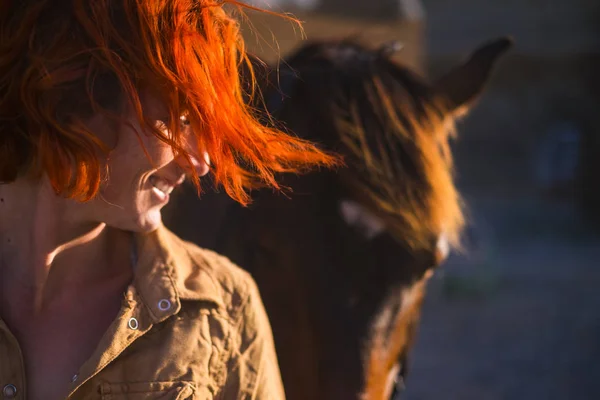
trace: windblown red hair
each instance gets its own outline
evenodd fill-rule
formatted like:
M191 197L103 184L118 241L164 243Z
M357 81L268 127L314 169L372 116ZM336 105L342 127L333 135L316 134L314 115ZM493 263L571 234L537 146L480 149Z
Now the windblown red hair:
M20 0L0 2L0 182L9 182L24 174L36 177L46 174L58 194L86 201L98 193L104 170L98 155L100 150L109 151L85 126L83 121L97 111L118 119L118 99L129 101L133 106L143 127L171 146L176 154L183 154L191 163L191 156L205 150L210 154L214 179L235 199L243 203L248 201L247 189L264 184L278 188L274 175L279 172L297 172L316 165L331 165L334 160L311 144L260 124L254 110L247 104L239 73L241 63L248 62L238 25L230 12L248 7L238 1L196 0ZM139 92L148 88L168 107L170 135L163 134L144 116ZM191 124L197 148L189 152L179 120L184 114ZM198 176L192 178L198 185Z

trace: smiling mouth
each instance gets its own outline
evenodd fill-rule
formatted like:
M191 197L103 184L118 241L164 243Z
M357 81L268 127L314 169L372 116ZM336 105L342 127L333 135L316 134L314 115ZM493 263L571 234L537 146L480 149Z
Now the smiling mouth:
M172 184L168 181L157 176L152 175L149 179L150 184L152 185L154 189L158 190L161 193L165 195L169 195L175 189L175 185Z

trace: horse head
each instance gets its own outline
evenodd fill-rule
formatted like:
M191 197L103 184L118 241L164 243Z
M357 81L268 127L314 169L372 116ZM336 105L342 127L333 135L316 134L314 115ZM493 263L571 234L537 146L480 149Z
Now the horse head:
M371 49L350 41L319 42L304 46L278 68L266 70L259 65L266 123L274 124L341 156L345 164L334 170L320 170L301 176L281 175L282 185L290 189L279 194L264 189L253 194L254 202L249 208L229 206L215 248L249 271L257 282L271 322L288 399L361 399L378 400L395 398L403 385L409 351L413 342L427 281L452 247L459 247L463 217L461 200L453 180L453 165L449 142L453 136L455 120L466 113L480 95L496 61L511 45L509 39L500 39L479 47L467 61L432 83L392 60L393 48ZM199 204L195 213L209 215L212 211Z

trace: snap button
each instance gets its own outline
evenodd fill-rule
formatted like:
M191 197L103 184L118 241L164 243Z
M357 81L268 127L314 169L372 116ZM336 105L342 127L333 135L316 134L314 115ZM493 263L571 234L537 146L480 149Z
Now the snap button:
M128 327L133 330L137 330L139 326L139 324L136 318L133 317L129 319L128 323Z
M158 306L159 310L164 311L169 310L171 307L171 302L167 299L162 299L158 302Z
M4 386L3 390L3 394L4 398L9 399L16 397L17 391L17 389L15 385L11 384L8 384Z

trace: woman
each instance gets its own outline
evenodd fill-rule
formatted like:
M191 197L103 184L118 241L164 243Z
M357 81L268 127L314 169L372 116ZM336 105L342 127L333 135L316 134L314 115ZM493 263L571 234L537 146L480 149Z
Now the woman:
M248 275L218 255L183 242L162 226L160 210L169 200L169 193L188 176L198 185L200 176L212 170L214 177L235 200L248 202L246 190L261 183L277 187L272 174L331 162L330 158L310 145L260 125L246 106L238 75L239 62L245 58L236 23L227 13L222 1L204 0L83 0L61 1L22 0L1 2L0 9L0 201L0 392L5 398L31 399L210 398L279 399L284 398L269 325L256 286Z

